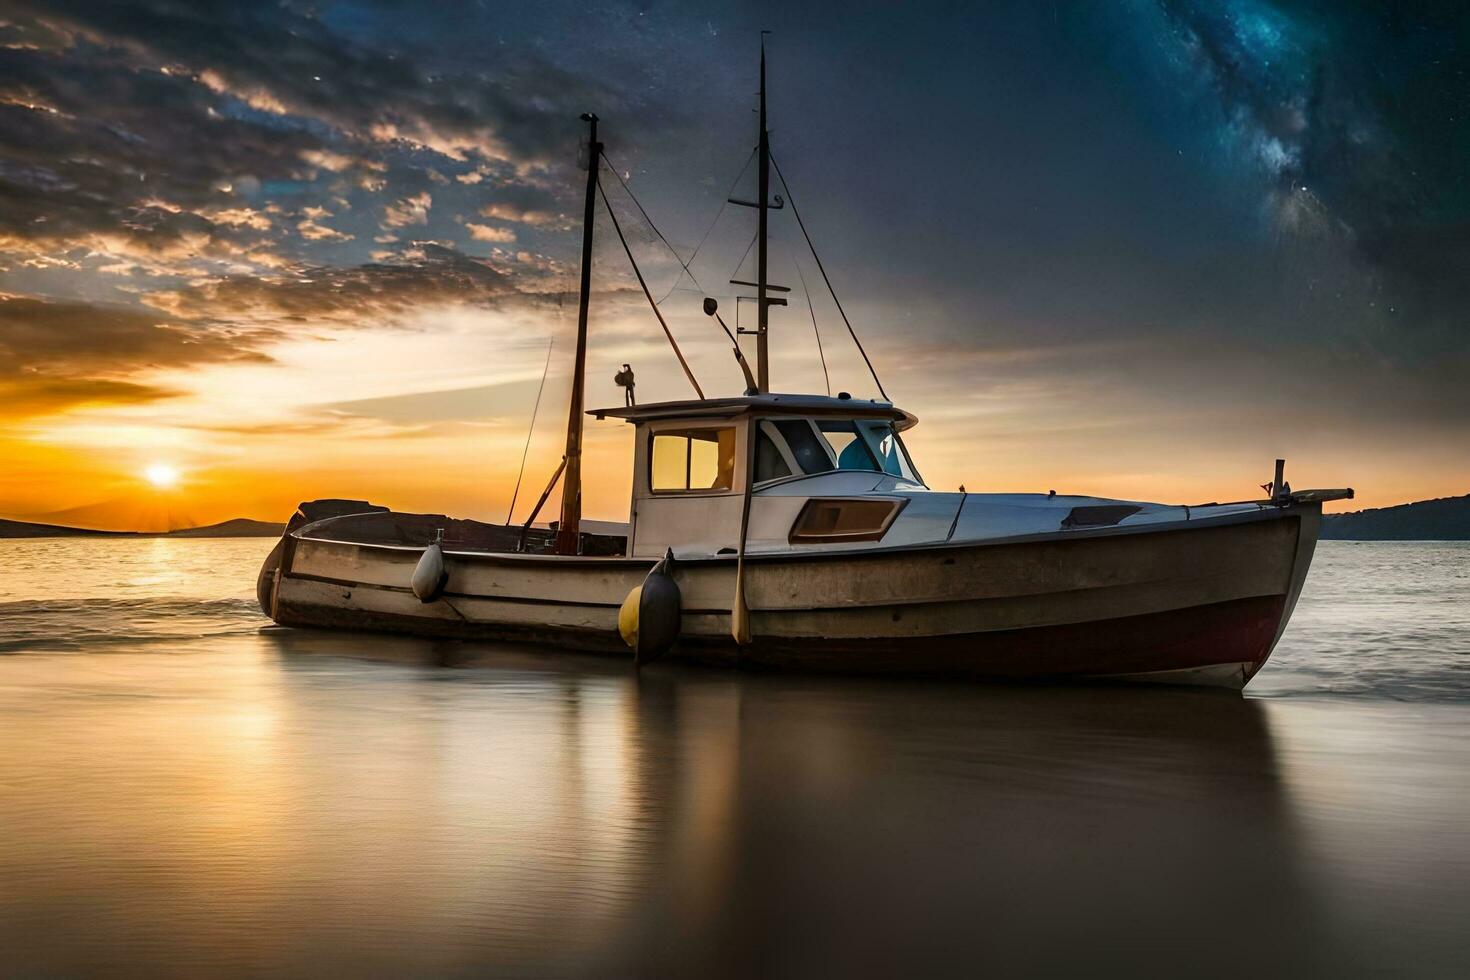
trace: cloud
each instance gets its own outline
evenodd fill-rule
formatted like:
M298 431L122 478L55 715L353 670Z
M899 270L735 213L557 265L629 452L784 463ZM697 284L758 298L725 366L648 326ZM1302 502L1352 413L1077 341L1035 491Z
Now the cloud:
M258 231L266 231L272 228L271 219L264 214L247 207L239 208L223 208L211 213L204 213L205 217L217 224L235 227L243 226Z
M118 375L141 368L262 357L251 348L264 336L256 332L243 333L227 329L203 329L179 325L154 310L131 309L80 302L55 302L32 297L0 294L0 377L31 373L81 370Z
M321 407L328 412L355 417L376 419L398 425L407 425L473 419L493 419L522 413L526 404L536 393L540 384L535 377L493 384L445 390L437 390L333 403Z
M206 68L197 75L198 81L216 93L233 95L252 108L265 112L281 115L285 115L288 111L283 103L264 88L253 86L232 86L215 70Z
M192 80L135 64L81 39L67 49L7 51L0 63L0 91L27 97L0 103L0 248L64 250L71 247L116 248L132 255L198 253L261 229L209 218L210 213L234 214L244 209L236 196L222 189L233 174L250 173L273 179L289 177L301 168L300 151L319 141L302 130L281 130L215 112L211 95ZM21 103L46 104L56 111L37 110Z
M480 210L481 215L498 220L535 226L543 226L566 223L564 214L542 209L528 208L508 201L498 201L483 206Z
M319 264L314 252L331 246L333 260L356 238L305 207L382 209L384 228L426 228L434 202L426 186L444 186L452 210L476 181L491 182L522 222L552 226L561 212L576 116L592 99L611 109L626 101L619 88L560 69L530 45L501 50L492 68L442 62L432 48L410 53L395 36L343 32L304 5L138 0L101 4L71 0L11 0L0 28L6 58L0 60L0 268L70 270L82 278L104 267L115 289L133 289L132 278L188 279ZM358 244L350 256L360 262L371 250Z
M311 164L335 172L344 171L358 162L354 157L323 149L310 149L301 151L301 158Z
M0 416L12 420L48 415L83 406L144 404L177 396L182 392L162 387L112 379L90 378L59 378L39 376L16 379L0 378Z
M332 241L343 242L352 240L355 236L337 230L321 224L309 218L297 223L297 229L304 238L313 241Z
M184 326L157 312L78 302L54 302L33 297L0 294L0 411L11 417L56 411L81 404L100 403L132 404L170 397L176 392L136 380L134 376L153 370L207 363L268 360L258 348L277 336L271 331L235 329L216 325Z
M512 229L495 227L474 223L467 223L465 227L470 233L473 240L500 243L511 243L516 241L516 234Z
M593 99L608 107L625 102L617 90L561 69L529 47L498 52L500 77L490 85L479 72L426 69L401 53L368 47L338 34L304 8L291 5L208 2L181 4L157 0L102 4L79 0L14 3L19 12L100 46L128 51L138 60L189 75L208 92L232 98L261 114L315 119L353 139L382 143L409 143L458 160L471 154L521 165L558 164L564 149L555 122L572 119Z
M426 226L428 219L428 212L432 205L432 196L426 190L385 207L383 228L395 228L414 224Z
M399 261L370 263L352 267L309 267L275 277L237 276L147 295L143 301L174 316L187 319L303 322L326 319L360 321L388 315L413 307L432 305L486 305L508 302L538 302L541 294L521 292L506 273L486 262L433 243L416 243Z

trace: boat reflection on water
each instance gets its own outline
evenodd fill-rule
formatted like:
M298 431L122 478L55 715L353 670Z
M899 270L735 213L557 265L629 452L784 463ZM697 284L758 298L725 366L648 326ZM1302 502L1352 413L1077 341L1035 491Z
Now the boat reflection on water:
M282 630L273 634L288 675L318 676L324 651L422 664L436 682L384 703L381 676L331 677L331 686L364 687L339 703L377 729L364 744L321 747L359 758L313 792L328 797L345 789L376 800L378 815L397 810L414 831L380 852L392 865L387 874L353 874L353 889L312 913L354 910L327 932L393 930L404 921L442 923L435 939L459 950L455 964L623 975L689 971L739 976L854 974L927 975L987 968L1092 970L1102 967L1232 973L1269 962L1273 972L1334 966L1300 864L1301 838L1279 778L1268 719L1261 703L1218 693L1117 688L995 687L709 672L666 665L635 673L599 658L547 658L533 651L407 640L361 646L360 638ZM405 969L445 965L419 947L378 950ZM312 681L284 687L315 702L326 693ZM340 867L315 869L324 878L342 877Z
M1287 790L1270 725L1303 709L1218 692L1127 687L1009 687L714 671L667 662L636 672L610 658L405 638L273 629L198 643L114 647L102 656L10 658L0 712L18 720L1 743L0 945L18 974L77 975L117 966L146 975L270 971L371 975L826 976L1108 971L1205 974L1355 972L1401 955L1455 960L1454 814L1405 802L1389 813L1338 805L1343 787L1364 786L1352 754L1323 756L1293 733ZM1338 704L1331 711L1371 738L1373 718ZM1395 843L1406 834L1425 843L1420 854Z

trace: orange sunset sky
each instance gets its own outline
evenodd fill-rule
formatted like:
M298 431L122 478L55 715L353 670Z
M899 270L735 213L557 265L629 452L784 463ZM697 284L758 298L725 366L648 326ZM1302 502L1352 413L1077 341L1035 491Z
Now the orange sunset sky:
M754 25L665 10L642 19L538 20L535 11L486 11L385 26L347 4L111 16L104 5L16 3L0 25L0 517L150 531L243 517L284 521L301 499L354 496L401 509L505 520L546 358L552 358L516 514L524 516L559 458L566 419L580 229L577 113L596 109L616 172L603 176L609 198L707 394L738 394L741 378L723 336L698 308L706 293L733 319L735 278L750 278L751 213L723 206L727 194L750 196ZM1017 27L1017 45L962 58L938 26L872 21L847 33L811 32L794 11L771 41L774 150L840 296L894 400L921 420L906 438L922 474L935 489L1068 492L1185 503L1250 498L1282 455L1294 487L1356 487L1358 508L1470 492L1464 181L1446 177L1470 151L1442 137L1434 100L1407 122L1341 51L1289 16L1256 27L1164 6L1109 29L1130 40L1095 50L1088 33ZM877 394L786 210L775 215L772 277L795 290L772 319L775 390L828 390ZM691 395L602 212L594 268L587 406L622 404L612 374L631 362L641 402ZM631 430L588 420L585 513L594 519L626 517ZM617 177L623 178L699 279L686 275L643 220Z

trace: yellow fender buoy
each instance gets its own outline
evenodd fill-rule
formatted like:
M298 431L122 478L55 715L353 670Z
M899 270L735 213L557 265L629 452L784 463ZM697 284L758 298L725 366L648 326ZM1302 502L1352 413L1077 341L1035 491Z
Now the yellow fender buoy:
M671 574L674 558L671 549L650 571L642 584L630 591L620 608L618 619L619 633L633 651L635 665L660 659L672 646L680 633L682 610L681 593Z
M638 641L639 609L643 587L639 585L630 591L620 608L618 619L618 629L621 637L628 646L636 652Z

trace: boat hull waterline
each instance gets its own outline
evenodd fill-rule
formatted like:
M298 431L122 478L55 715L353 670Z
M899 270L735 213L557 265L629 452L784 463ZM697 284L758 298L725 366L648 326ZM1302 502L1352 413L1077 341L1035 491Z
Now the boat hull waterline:
M1307 503L1171 524L1078 530L933 546L748 556L745 588L753 636L747 646L730 639L736 563L732 556L679 558L673 572L683 597L680 637L669 656L710 662L816 671L958 676L999 679L1122 678L1242 688L1269 658L1300 594L1317 540L1321 504ZM582 557L444 548L448 578L439 597L421 603L409 583L424 546L333 539L332 519L289 530L262 570L261 599L266 612L280 625L385 631L452 638L525 641L571 650L628 653L617 629L618 608L656 562L650 558Z

